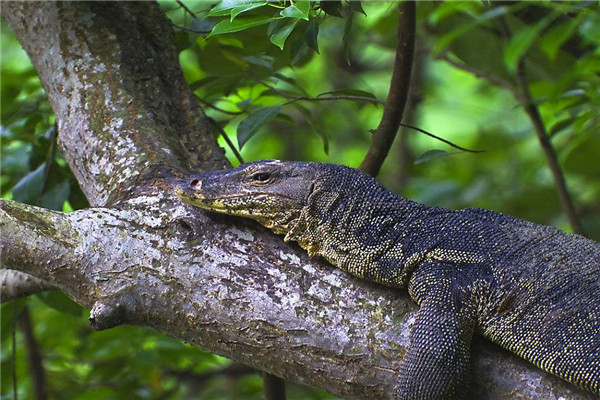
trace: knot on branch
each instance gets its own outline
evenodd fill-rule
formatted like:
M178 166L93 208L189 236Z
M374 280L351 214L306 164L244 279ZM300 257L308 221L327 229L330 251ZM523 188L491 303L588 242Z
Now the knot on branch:
M127 322L131 322L136 318L132 318L138 311L138 305L131 295L125 295L117 299L113 299L113 302L108 302L109 298L103 301L96 301L91 310L89 320L93 329L96 330L102 330L111 328Z

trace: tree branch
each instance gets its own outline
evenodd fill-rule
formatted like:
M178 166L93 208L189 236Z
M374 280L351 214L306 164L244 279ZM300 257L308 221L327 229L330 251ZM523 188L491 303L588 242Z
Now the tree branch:
M123 203L121 210L102 208L59 213L9 201L0 201L0 227L3 232L0 249L8 266L41 277L55 285L80 304L90 307L97 330L123 323L150 326L171 336L289 380L320 388L345 398L390 398L394 396L397 376L408 341L408 334L416 309L405 293L358 280L339 270L308 258L304 251L250 223L204 213L179 203L168 190L157 187L153 191ZM506 398L507 394L526 399L544 397L593 398L587 394L544 372L487 342L480 341L473 350L475 379L472 391L493 398ZM46 232L52 231L59 237L78 238L63 244L71 255L69 259L52 257L56 252L49 246ZM26 245L39 260L35 264L21 249ZM532 388L530 381L540 382Z
M3 13L37 69L58 121L59 146L91 205L109 205L121 196L142 177L163 166L187 169L214 169L226 166L222 151L211 136L204 133L211 131L183 77L174 43L174 35L169 21L156 3L55 2L51 3L10 2L2 5ZM101 30L89 28L90 24L104 26Z
M304 251L247 222L207 214L182 204L172 193L173 174L187 175L178 169L220 168L226 165L222 150L218 148L205 117L196 109L192 93L186 86L179 68L170 25L155 4L142 3L43 2L39 3L3 3L3 12L36 66L59 121L59 143L92 205L117 205L62 213L8 201L0 201L0 248L4 267L18 269L54 285L83 306L91 307L92 326L102 330L123 323L149 326L171 336L289 380L318 387L345 398L392 398L416 307L403 292L363 282L325 264L308 258ZM584 393L486 342L474 347L474 396L483 393L490 398L532 398L547 397L592 398Z
M398 130L408 96L413 58L415 41L416 9L416 2L406 1L399 4L398 39L394 68L387 99L383 111L381 122L372 136L371 143L366 155L359 168L365 172L373 176L377 175L389 151Z
M3 269L0 272L0 302L4 302L27 296L44 291L54 289L53 286L46 282L33 276L15 270Z
M283 104L288 104L293 103L299 101L334 101L341 100L358 101L371 103L378 104L385 104L382 101L374 98L362 96L348 95L324 96L310 97L312 96L297 96L287 93L276 88L260 80L259 83L275 93L281 96L291 100Z

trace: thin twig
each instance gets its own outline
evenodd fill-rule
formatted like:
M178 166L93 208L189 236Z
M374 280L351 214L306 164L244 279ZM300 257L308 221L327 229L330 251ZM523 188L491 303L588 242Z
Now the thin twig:
M201 34L206 33L208 32L202 32L192 29L182 26L176 24L172 22L171 25L175 28L180 30L197 34Z
M230 115L240 115L244 113L243 111L228 111L220 108L203 99L196 95L196 99L204 105L219 112Z
M559 196L562 207L570 223L573 232L583 235L585 234L583 228L575 210L574 204L567 188L565 178L557 159L556 154L551 142L543 121L529 89L529 85L526 74L524 57L522 56L517 65L516 76L519 90L515 95L532 123L536 135L544 153L553 177ZM499 17L498 22L500 30L507 40L512 35L509 28L504 18Z
M465 152L476 153L480 153L485 151L483 150L473 150L465 148L455 144L454 143L435 135L420 128L407 124L403 123L399 123L400 126L406 127L415 130L428 136L438 140L447 144L454 148L458 149Z
M181 7L193 18L197 18L194 12L193 12L180 0L175 0L177 4Z
M303 96L293 97L292 100L283 104L286 105L298 101L334 101L341 100L358 101L367 102L375 104L379 104L383 105L385 103L378 99L371 98L362 96L343 95L341 96L316 97Z
M368 97L360 96L347 95L337 96L318 97L302 96L297 96L286 93L264 82L260 81L259 83L264 86L283 97L287 98L292 100L282 104L285 105L298 101L331 101L342 100L359 101L368 102L376 104L384 104L384 102L380 100Z
M399 12L398 27L398 37L393 74L387 99L384 105L382 118L379 125L371 138L371 144L364 159L359 168L372 176L377 175L389 151L399 128L405 106L408 98L415 43L416 9L416 2L404 1L398 5Z
M233 144L224 130L215 120L209 117L207 117L209 121L221 135L224 139L240 163L243 165L244 161L241 155L235 147L235 145Z

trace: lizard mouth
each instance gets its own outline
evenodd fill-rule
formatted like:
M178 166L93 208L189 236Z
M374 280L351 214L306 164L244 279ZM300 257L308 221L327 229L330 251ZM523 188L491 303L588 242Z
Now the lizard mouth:
M215 210L230 209L232 204L225 204L231 201L235 204L242 204L244 199L252 200L251 199L268 197L275 198L279 198L288 200L292 200L292 198L282 194L263 192L255 192L244 194L213 196L209 197L192 191L186 191L185 188L177 188L175 191L176 195L184 202L190 204L210 210ZM239 202L235 201L239 199Z

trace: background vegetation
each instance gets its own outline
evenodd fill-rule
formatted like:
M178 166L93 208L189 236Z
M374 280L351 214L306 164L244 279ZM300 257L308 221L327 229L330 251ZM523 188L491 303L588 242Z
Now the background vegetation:
M390 189L418 201L449 208L478 207L493 209L539 223L555 225L568 231L573 230L557 193L553 174L532 123L531 108L538 111L545 136L554 150L583 230L588 237L600 241L600 13L598 2L539 3L421 2L417 8L417 39L412 88L404 122L426 130L466 148L484 150L481 154L460 151L414 130L402 129L379 177ZM225 132L245 161L269 158L322 161L358 167L369 145L371 131L377 127L389 86L396 44L398 2L263 2L246 0L218 2L161 2L176 31L182 68L202 107ZM213 399L262 398L260 375L225 360L140 327L122 327L94 333L87 322L87 312L59 293L50 292L2 305L2 398L13 398L12 374L16 374L19 398L34 398L27 356L36 347L45 370L49 397L76 399L175 399L192 398ZM86 201L55 145L54 116L32 65L5 23L1 27L1 196L64 211L86 207ZM327 394L292 385L287 391L290 399L330 398ZM222 135L220 140L234 166L240 161Z

